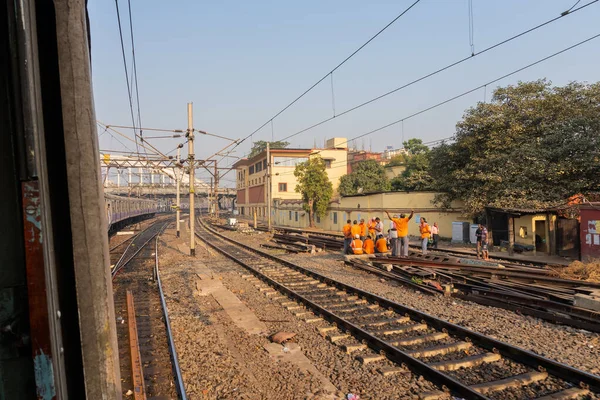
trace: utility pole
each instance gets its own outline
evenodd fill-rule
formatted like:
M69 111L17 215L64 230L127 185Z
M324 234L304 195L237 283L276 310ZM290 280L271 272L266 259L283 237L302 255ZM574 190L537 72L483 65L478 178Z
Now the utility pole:
M215 217L219 219L219 209L218 192L219 178L218 171L217 162L215 159L214 164L214 198L213 196L215 211Z
M180 150L183 144L179 144L177 148L177 158L176 167L174 171L176 182L176 220L177 218L176 225L176 236L180 238L180 206L181 208L180 199L180 181L178 173L178 168L182 167L181 166L180 161Z
M195 177L194 152L194 143L193 120L193 107L192 103L188 103L188 152L189 174L189 190L190 196L189 200L190 208L190 256L195 256L195 232L194 228L195 210L194 202L195 190L194 191Z
M267 200L267 211L268 229L269 233L272 229L271 214L271 169L270 148L270 144L271 143L267 142L266 152L267 162L267 169L266 173L267 177L267 188L266 192Z

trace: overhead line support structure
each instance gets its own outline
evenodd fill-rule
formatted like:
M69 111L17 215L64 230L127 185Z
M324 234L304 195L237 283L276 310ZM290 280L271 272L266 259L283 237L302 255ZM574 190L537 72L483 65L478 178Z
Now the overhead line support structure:
M189 195L190 193L189 201L190 205L189 206L190 217L189 221L190 227L190 256L195 256L195 237L194 232L195 212L194 199L195 193L194 186L195 180L194 149L194 140L193 117L193 104L189 102L187 106L188 120L188 130L186 135L188 140L188 153L189 175Z

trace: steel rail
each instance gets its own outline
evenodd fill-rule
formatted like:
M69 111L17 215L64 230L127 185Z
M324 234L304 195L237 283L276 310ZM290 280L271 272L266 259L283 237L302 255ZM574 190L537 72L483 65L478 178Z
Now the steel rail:
M449 334L467 341L493 352L497 351L502 355L517 362L528 366L534 369L543 369L549 374L575 385L584 386L595 392L600 394L600 377L539 355L460 326L371 293L324 276L276 256L251 247L227 237L208 227L200 220L201 225L208 231L222 239L259 255L277 262L330 285L362 297L385 308L393 310L400 314L408 315L411 319L425 323L440 331L446 330ZM242 261L237 260L234 256L227 255L241 265L246 266ZM414 365L418 368L421 361L415 360L419 363L405 363L409 365ZM211 246L225 254L222 250L205 240ZM248 266L253 271L258 275L263 276L260 272ZM427 375L434 378L439 374L436 370L435 374ZM361 333L361 329L356 326L356 332ZM279 284L275 285L284 287L284 291L290 290ZM478 397L472 398L482 398L478 392ZM304 304L309 304L309 300Z
M447 389L459 395L465 399L486 400L490 399L449 376L438 371L430 367L421 361L413 357L362 329L358 326L324 308L305 297L292 290L284 285L279 283L243 261L234 255L219 247L206 238L196 233L197 236L210 246L235 262L248 269L258 277L273 287L293 298L297 299L318 313L336 324L343 329L366 341L369 346L376 351L385 353L386 357L401 365L406 365L421 375L442 387L442 389ZM219 235L220 240L229 240L241 246L241 244L224 237L214 231L212 232ZM200 219L200 224L210 233L209 229ZM262 252L257 252L262 255Z
M167 222L161 229L155 238L155 259L154 276L157 282L158 286L165 324L167 332L168 344L171 355L172 364L175 372L176 384L177 391L181 400L187 400L187 396L178 359L178 357L174 341L166 302L160 277L158 249L158 243L160 236L166 227L171 222Z
M152 234L141 246L140 244L137 249L127 260L123 262L123 260L128 251L134 243L134 241L132 241L125 250L115 265L115 267L111 274L113 279L120 270L121 270L134 259L137 254L160 232L156 231L157 232ZM146 233L155 227L163 221L158 221L138 234L140 238L142 234Z

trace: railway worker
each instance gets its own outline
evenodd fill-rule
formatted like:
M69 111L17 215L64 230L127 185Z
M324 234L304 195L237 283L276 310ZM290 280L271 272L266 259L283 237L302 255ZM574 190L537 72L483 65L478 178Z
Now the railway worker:
M420 227L422 251L422 254L425 255L427 254L427 248L429 240L431 234L431 230L425 218L421 216Z
M381 235L377 240L375 245L376 253L384 253L388 252L389 249L388 248L387 241L383 235Z
M376 219L375 218L371 218L369 221L368 226L368 236L373 240L377 239L376 238L376 231L375 229L377 225Z
M360 229L361 229L360 233L360 237L363 242L364 242L367 236L368 232L368 227L364 219L361 219L359 225Z
M392 247L392 255L394 255L405 258L408 257L408 248L409 244L408 231L408 223L414 215L414 210L411 210L410 214L407 218L404 213L398 218L391 217L388 211L386 211L387 216L391 219L394 224L394 227L396 231L397 240L395 242L395 246ZM395 255L394 252L394 247L395 247Z
M487 261L489 260L488 239L488 232L486 227L481 224L480 223L481 231L481 246L483 259Z
M358 220L354 220L351 229L351 237L353 238L357 235L361 236L361 228L357 221Z
M480 259L481 254L482 242L482 231L483 225L481 224L479 224L477 229L475 233L476 237L476 245L477 259Z
M351 220L347 220L347 224L343 226L344 244L344 251L343 249L344 254L348 254L348 251L350 247L351 241L352 243L351 224Z
M433 226L431 228L431 232L433 240L433 245L432 247L436 249L438 248L439 236L439 230L437 222L434 222Z
M353 254L357 255L359 254L363 254L363 243L361 239L360 241L360 236L361 235L358 234L354 235L354 240L352 240L351 245L351 249L349 250L349 254Z
M363 244L364 253L367 254L374 254L375 243L374 243L373 239L369 236L367 236Z
M398 219L398 215L393 215L393 217L390 217L389 212L387 217L391 219L390 224L390 228L388 231L388 237L393 257L401 255L397 253L397 241L398 237L396 225L394 221L394 219Z
M383 223L379 217L376 217L375 220L376 224L375 229L375 238L376 240L384 235L384 230Z

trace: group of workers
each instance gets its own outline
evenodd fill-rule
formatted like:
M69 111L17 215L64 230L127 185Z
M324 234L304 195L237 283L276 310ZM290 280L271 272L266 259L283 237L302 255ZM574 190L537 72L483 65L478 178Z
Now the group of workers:
M387 238L385 237L383 223L379 217L371 218L367 224L364 219L360 219L360 223L356 220L347 220L347 224L343 226L344 242L344 254L362 254L385 253L391 248L393 256L404 258L408 257L408 249L409 245L408 232L408 224L415 212L411 211L410 215L403 214L391 216L388 211L385 211L389 219L391 220ZM422 253L427 255L427 251L430 241L433 248L436 248L439 240L439 229L436 222L431 228L425 218L421 217L419 227L421 238Z

